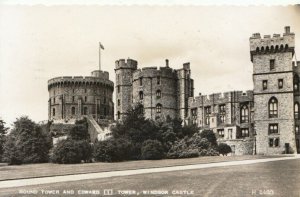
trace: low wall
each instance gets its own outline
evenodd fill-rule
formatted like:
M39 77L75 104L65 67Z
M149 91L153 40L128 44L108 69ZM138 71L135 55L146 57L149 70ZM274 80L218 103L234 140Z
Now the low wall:
M218 140L218 143L225 143L231 147L232 151L232 155L253 155L254 153L254 140L252 139L236 139L234 140Z

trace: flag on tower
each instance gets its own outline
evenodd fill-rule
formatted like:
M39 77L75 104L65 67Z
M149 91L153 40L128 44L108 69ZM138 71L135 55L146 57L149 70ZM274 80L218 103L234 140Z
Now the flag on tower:
M100 43L102 42L99 42L100 46L100 48L104 50L104 46Z

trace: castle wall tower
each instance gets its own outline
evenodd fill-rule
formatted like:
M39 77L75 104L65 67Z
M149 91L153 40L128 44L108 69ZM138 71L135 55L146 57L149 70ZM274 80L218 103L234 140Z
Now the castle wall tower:
M266 34L262 39L259 33L255 33L250 39L250 48L251 60L253 64L254 101L254 123L257 136L256 135L257 154L280 154L285 152L292 153L296 151L295 133L294 98L295 91L294 86L294 71L292 61L295 46L294 33L291 33L289 27L285 27L285 33L281 37L279 33L272 36Z
M134 60L130 59L127 59L127 63L124 59L121 59L115 62L116 69L115 67L116 79L116 87L115 85L116 93L116 120L119 120L123 118L126 113L130 108L132 104L132 79L133 73L137 68L138 62Z
M190 63L184 63L182 69L178 69L177 72L177 79L178 77L177 86L177 96L178 100L177 102L178 106L177 107L179 111L179 116L183 121L188 115L188 101L189 97L193 97L194 95L194 83L193 79L190 78L191 71L190 70Z

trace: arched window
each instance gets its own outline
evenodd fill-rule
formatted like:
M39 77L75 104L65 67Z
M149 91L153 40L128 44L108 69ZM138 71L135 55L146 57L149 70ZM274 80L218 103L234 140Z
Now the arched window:
M261 52L264 52L264 47L261 47Z
M117 114L117 118L120 119L120 111L118 111Z
M266 52L269 52L269 46L266 47Z
M140 100L143 100L143 91L141 91L140 90L139 95Z
M277 44L275 47L275 52L277 52L279 48L279 46Z
M294 113L295 119L299 119L299 104L297 101L294 106Z
M55 108L53 108L52 111L52 115L55 116Z
M84 115L87 115L88 113L88 108L86 107L84 107Z
M285 50L289 49L288 48L288 44L285 45Z
M157 104L156 107L156 113L161 113L162 104L161 106L161 104Z
M274 46L272 44L271 48L271 52L275 51L274 50Z
M297 74L295 74L294 77L293 82L294 80L294 91L299 91L299 78Z
M72 107L71 110L72 115L75 115L75 107Z
M259 52L259 47L257 47L256 50L256 52Z
M280 45L280 51L283 51L284 47L283 45Z
M269 118L277 118L278 116L278 102L276 98L274 97L272 97L269 101Z
M241 108L241 123L248 123L249 121L249 113L248 106L247 105L243 105Z
M156 96L157 98L161 98L161 91L159 90L156 91Z

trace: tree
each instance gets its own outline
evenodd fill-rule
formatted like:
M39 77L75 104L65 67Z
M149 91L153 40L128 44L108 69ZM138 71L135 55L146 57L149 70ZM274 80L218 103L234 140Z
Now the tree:
M68 134L68 137L74 140L89 140L90 138L90 136L88 132L88 124L86 118L82 119L84 120L79 120L75 122L75 126L72 128Z
M8 135L5 142L4 149L3 160L11 164L34 163L42 163L48 161L48 157L49 151L52 146L52 140L48 133L43 132L40 126L35 123L27 117L23 116L15 121L12 131Z
M4 145L6 137L6 133L8 129L8 128L5 127L5 123L1 118L0 121L0 162L2 161L2 157L4 149Z
M161 159L164 157L164 150L162 144L157 140L148 140L143 143L141 150L142 159L152 160L156 160Z
M220 143L218 146L217 151L218 149L219 153L223 155L223 156L225 155L228 156L226 155L232 151L230 146L224 143Z
M91 158L92 149L91 146L87 140L74 140L70 138L69 138L58 142L58 143L52 151L51 158L52 162L57 163L64 164L68 164L81 163L82 161L89 162Z

